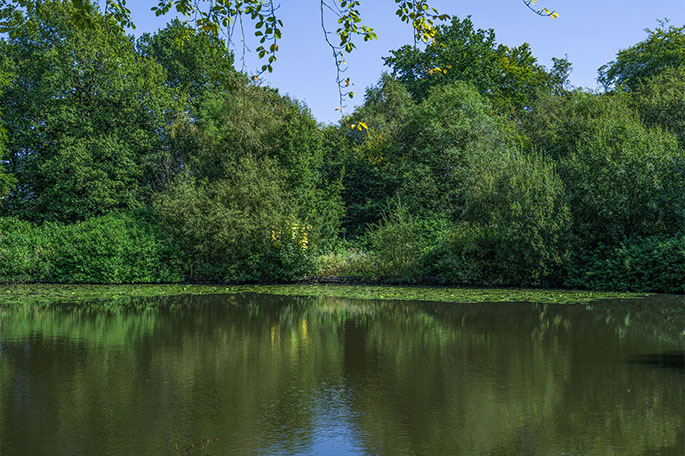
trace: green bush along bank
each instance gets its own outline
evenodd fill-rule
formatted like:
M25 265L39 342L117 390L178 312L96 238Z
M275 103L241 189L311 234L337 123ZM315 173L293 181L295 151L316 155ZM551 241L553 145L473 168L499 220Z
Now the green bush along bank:
M124 214L111 214L71 224L48 222L38 225L12 218L0 218L0 282L99 283L171 282L184 280L182 260L175 253L169 239L164 237L158 226L140 218Z

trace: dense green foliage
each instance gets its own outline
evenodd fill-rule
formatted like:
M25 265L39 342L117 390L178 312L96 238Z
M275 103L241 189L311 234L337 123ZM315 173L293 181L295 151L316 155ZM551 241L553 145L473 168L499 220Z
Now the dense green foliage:
M245 76L235 70L232 65L233 56L227 53L225 46L216 39L205 35L195 33L176 18L163 29L154 34L143 34L136 43L137 50L140 55L153 60L162 66L166 72L166 85L176 89L181 89L188 98L191 107L196 107L207 95L245 80Z
M7 133L2 117L2 110L0 110L0 200L5 197L14 183L13 175L6 172L6 164L5 157L6 153ZM8 68L10 64L10 60L4 56L0 56L0 96L1 96L6 85L8 85L11 77L10 69Z
M685 153L672 135L659 129L646 127L621 94L599 96L577 92L560 99L548 98L535 106L529 119L528 129L531 142L559 163L559 172L565 184L567 196L573 219L573 229L577 242L593 248L600 243L615 244L633 236L675 233L685 225L685 181L682 176L685 171Z
M457 220L463 208L460 192L469 160L483 151L513 148L515 133L511 125L495 113L486 100L470 85L463 82L450 83L430 89L427 97L421 103L415 103L401 84L385 75L376 87L370 88L367 93L367 103L352 116L350 122L364 121L369 128L361 132L352 130L341 124L339 133L347 138L347 144L336 144L337 150L332 165L345 170L343 178L344 195L347 205L346 229L353 235L363 234L368 227L379 221L390 200L398 198L414 212L437 219Z
M580 251L567 280L567 285L580 288L603 290L638 291L656 291L674 293L685 293L685 234L676 237L654 236L643 238L635 237L614 247L604 247L591 251Z
M420 280L426 272L423 267L422 261L425 255L438 245L442 238L448 234L448 226L445 220L421 218L413 214L398 200L393 201L379 223L373 226L368 235L374 256L372 264L375 273L393 280L408 281Z
M297 208L290 204L284 173L270 159L257 160L249 157L240 160L227 170L225 179L209 181L183 176L167 192L160 196L156 205L157 210L169 227L174 239L178 239L187 260L187 278L206 280L218 279L231 281L278 280L292 279L304 276L308 273L310 226L297 217Z
M440 283L537 286L554 284L558 279L562 267L568 256L570 219L569 211L564 198L563 185L554 168L554 164L540 157L518 153L506 153L498 157L491 154L477 158L470 166L464 192L464 212L460 222L443 245L428 258L427 269L432 269Z
M122 214L112 214L66 225L59 223L46 222L40 226L13 218L0 218L0 282L21 282L25 281L75 283L121 283L144 282L167 282L183 280L180 259L175 256L173 247L160 231L158 226L140 218Z
M0 42L0 53L13 61L14 74L0 101L8 133L8 169L17 180L16 188L3 202L7 213L29 220L74 222L117 209L131 209L144 206L149 199L151 189L163 183L162 165L169 148L167 130L178 109L177 97L164 84L164 71L158 64L135 54L133 41L104 19L90 32L79 31L70 27L67 10L49 1L38 7L34 15L28 17L16 38Z
M685 56L678 67L669 68L647 80L630 97L631 104L636 108L644 123L650 126L658 126L671 132L678 137L681 149L685 147Z
M567 286L587 288L681 292L685 214L685 59L682 54L683 27L659 28L600 70L608 91L593 94L568 88L569 61L558 58L550 70L538 64L527 44L512 48L498 44L493 31L476 30L468 17L438 28L436 45L394 50L386 60L392 71L367 90L363 105L337 125L319 126L304 104L254 83L232 67L232 58L218 42L176 21L156 33L133 40L100 15L89 32L72 27L68 2L47 2L26 14L10 38L0 40L0 133L0 201L0 281L117 282L200 281L204 282L291 281L319 275L348 275L395 282L424 282L476 286Z
M616 59L600 68L598 80L608 89L615 87L625 90L635 90L649 78L657 75L670 68L675 68L685 63L685 27L666 26L667 21L660 21L660 26L653 30L647 30L648 34L647 39L627 49L618 52Z
M538 63L527 43L511 48L496 42L494 30L475 29L471 20L468 16L464 21L454 17L450 24L438 27L434 43L423 50L408 45L391 52L391 56L385 59L385 63L392 68L393 72L415 98L420 100L428 95L430 87L440 86L455 81L468 81L483 95L487 96L499 110L508 113L518 113L534 99L537 90L554 87L563 84L566 74L560 71L564 66L565 60L556 59L555 71L548 72Z

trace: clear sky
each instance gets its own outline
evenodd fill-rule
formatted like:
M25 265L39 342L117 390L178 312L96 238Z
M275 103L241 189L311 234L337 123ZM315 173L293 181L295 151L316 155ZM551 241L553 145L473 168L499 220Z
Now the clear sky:
M431 4L441 12L460 17L471 15L476 28L495 29L497 42L512 46L526 42L530 43L533 53L543 65L550 67L552 57L568 57L574 67L570 79L574 86L596 89L597 68L614 58L618 50L626 48L646 38L645 28L656 28L658 19L669 18L672 25L681 26L685 23L685 0L577 0L572 2L557 0L539 0L537 6L556 10L560 14L558 19L539 17L527 9L520 0L432 0ZM279 15L284 22L283 36L274 73L263 78L264 82L280 89L281 93L303 101L310 107L314 116L321 122L333 122L339 119L335 69L330 50L325 44L320 24L319 0L281 0ZM363 100L364 89L377 81L381 73L389 69L383 66L382 57L388 55L391 50L412 42L412 31L410 26L399 21L394 14L396 4L391 0L362 0L361 11L366 24L375 28L378 40L365 43L359 39L358 47L347 59L350 67L346 75L351 77L357 97L348 103L348 113ZM163 26L170 18L165 16L158 18L148 10L157 0L137 0L129 2L137 28L133 33L151 32ZM249 73L255 72L262 65L253 53L248 52L244 68ZM247 47L256 48L255 40L250 40ZM240 68L241 62L237 61L236 66Z

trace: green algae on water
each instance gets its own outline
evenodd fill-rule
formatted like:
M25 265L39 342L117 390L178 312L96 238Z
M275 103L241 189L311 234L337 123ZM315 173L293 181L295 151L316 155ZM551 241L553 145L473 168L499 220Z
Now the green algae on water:
M255 293L296 296L315 296L348 298L372 300L403 300L466 303L499 302L522 302L556 304L587 303L599 300L638 298L648 294L565 290L533 289L493 289L391 286L351 285L318 285L298 284L276 285L188 285L182 284L160 285L71 285L45 284L0 285L0 305L6 305L26 303L58 302L73 303L97 300L111 300L164 296Z

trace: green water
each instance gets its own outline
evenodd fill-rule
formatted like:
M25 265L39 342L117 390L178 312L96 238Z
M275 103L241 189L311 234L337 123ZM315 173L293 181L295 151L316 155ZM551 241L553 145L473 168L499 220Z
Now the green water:
M661 297L571 305L516 303L458 304L243 294L152 298L110 303L0 305L0 455L324 454L433 455L683 455L685 451L685 377L682 362L685 321L684 300Z

